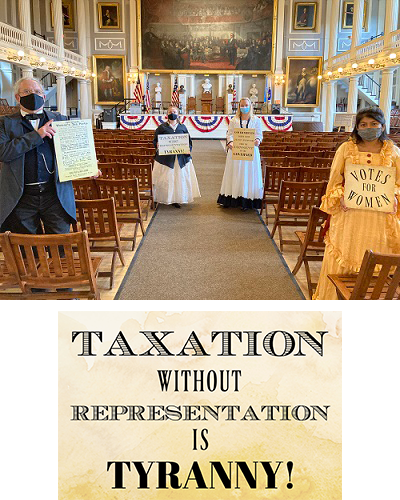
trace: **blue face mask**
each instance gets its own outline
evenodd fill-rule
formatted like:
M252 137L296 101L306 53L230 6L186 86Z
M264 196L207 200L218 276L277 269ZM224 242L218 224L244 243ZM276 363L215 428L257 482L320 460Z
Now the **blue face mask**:
M242 113L248 113L250 110L250 106L246 106L242 107L241 105L240 109Z

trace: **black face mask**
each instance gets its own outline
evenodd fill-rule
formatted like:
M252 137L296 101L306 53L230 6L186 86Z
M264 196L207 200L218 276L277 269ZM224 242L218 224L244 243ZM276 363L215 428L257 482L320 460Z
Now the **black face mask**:
M44 98L41 96L34 93L24 96L20 96L20 104L25 108L30 111L35 111L42 107L44 103Z
M170 113L169 115L168 113L168 118L172 121L176 120L178 117L179 116L175 113Z

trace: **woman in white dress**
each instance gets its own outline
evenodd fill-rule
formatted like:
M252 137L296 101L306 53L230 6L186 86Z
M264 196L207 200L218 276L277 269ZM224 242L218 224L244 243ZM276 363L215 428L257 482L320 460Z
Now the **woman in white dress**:
M159 155L158 150L158 136L164 134L188 134L187 127L179 122L179 110L174 106L170 106L167 111L168 115L168 121L163 123L156 129L153 143L157 150L154 162L153 173L153 184L154 198L155 202L165 204L171 204L178 208L183 204L192 203L195 197L200 197L199 189L196 175L190 154L166 155ZM192 142L189 134L189 140L190 150L192 150Z
M241 207L242 210L253 209L260 209L263 195L263 188L261 164L259 149L259 145L262 140L262 131L261 120L253 114L252 104L250 98L242 98L239 103L239 106L235 117L231 120L227 134L227 155L225 169L220 192L217 203L225 208L232 207ZM233 160L232 155L234 133L234 129L239 127L251 129L255 129L254 150L254 157L252 161L240 160Z

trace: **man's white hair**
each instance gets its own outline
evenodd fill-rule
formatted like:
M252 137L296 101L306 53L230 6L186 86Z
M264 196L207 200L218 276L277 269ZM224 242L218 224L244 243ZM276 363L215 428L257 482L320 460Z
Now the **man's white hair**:
M28 80L36 82L41 88L44 93L44 89L42 84L41 81L34 77L23 77L16 81L13 88L14 88L14 94L19 94L19 91L21 83Z

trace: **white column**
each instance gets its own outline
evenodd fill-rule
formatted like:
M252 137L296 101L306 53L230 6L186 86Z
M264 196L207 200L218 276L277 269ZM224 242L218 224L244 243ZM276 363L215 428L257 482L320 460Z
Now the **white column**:
M15 27L20 27L22 23L18 23L17 8L17 2L11 2L11 25Z
M239 101L243 96L243 75L238 75L237 78L237 100Z
M332 0L330 23L329 36L329 51L328 49L329 59L330 59L336 55L337 49L337 44L338 26L340 11L340 5L339 0Z
M130 18L130 37L129 35L130 41L130 48L129 55L130 67L138 67L138 49L139 51L137 36L137 11L136 13L137 8L137 4L136 0L130 0L129 4Z
M40 21L41 17L40 0L33 0L33 24L34 30L38 33L42 34Z
M8 103L13 106L15 99L13 89L13 76L12 65L7 62L0 61L0 94L2 98L6 98Z
M326 97L326 105L325 122L324 131L329 132L333 130L334 116L335 111L336 113L335 98L335 93L336 81L329 81L326 85L327 92Z
M364 11L364 0L355 0L354 3L353 26L352 30L351 53L351 59L354 60L356 59L356 48L360 45L361 41L362 33L363 15Z
M386 0L378 0L378 5L377 26L377 32L378 34L382 32L384 32L384 26L386 7Z
M381 92L380 95L379 106L383 112L385 117L386 123L386 129L389 133L390 125L390 117L392 94L393 80L393 76L394 68L386 68L382 70Z
M19 6L19 20L21 29L25 32L25 46L30 48L31 44L31 33L32 35L31 21L30 0L19 0L18 4Z
M78 41L78 45L79 53L83 56L85 63L85 68L87 65L87 53L88 53L87 49L86 36L87 36L86 31L86 22L85 7L84 0L77 0L77 23Z
M57 86L57 109L61 114L66 115L67 113L66 90L66 80L64 75L62 75L56 74Z
M283 74L283 61L282 54L283 56L284 36L285 32L284 27L285 0L278 0L278 9L276 29L276 36L275 45L276 49L275 54L276 59L275 60L275 73Z
M55 43L59 48L59 57L62 63L64 57L64 52L63 29L63 23L62 4L62 0L53 0L53 6L54 28L54 35Z
M89 86L90 82L86 80L79 80L80 100L79 106L80 114L80 118L83 119L87 119L91 118L91 114L89 108Z
M218 75L218 97L223 97L225 94L226 89L225 82L225 75L220 75L222 74Z
M351 76L350 78L349 85L348 102L347 113L357 113L358 90L358 76Z
M389 47L391 40L391 32L397 30L398 19L399 11L399 0L386 0L386 10L384 32L384 43L385 47Z
M31 68L22 68L22 78L32 78L33 76L33 69Z
M188 76L189 86L188 93L189 91L188 97L194 97L196 96L195 85L195 76L196 75L192 74Z

